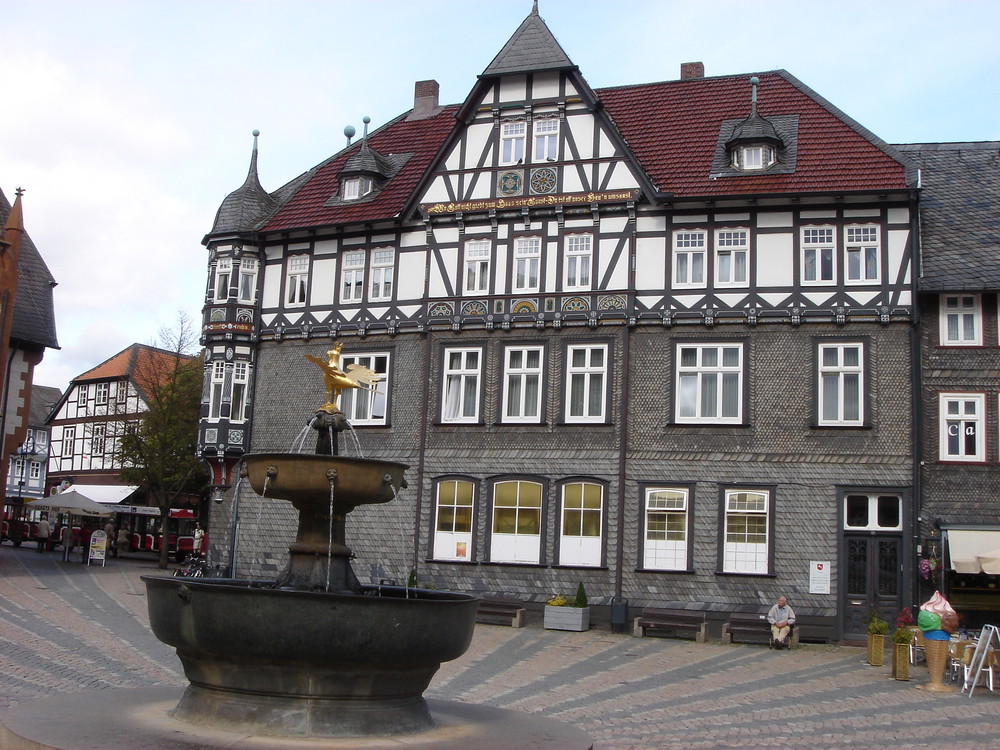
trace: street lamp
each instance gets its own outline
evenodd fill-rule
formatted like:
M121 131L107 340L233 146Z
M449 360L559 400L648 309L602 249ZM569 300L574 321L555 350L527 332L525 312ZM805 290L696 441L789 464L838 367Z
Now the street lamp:
M33 457L38 455L35 448L33 435L32 435L12 453L17 457L17 461L20 465L20 476L17 481L18 487L18 492L16 500L15 522L17 530L13 535L18 544L24 539L24 518L23 495L27 469L27 461L29 457Z

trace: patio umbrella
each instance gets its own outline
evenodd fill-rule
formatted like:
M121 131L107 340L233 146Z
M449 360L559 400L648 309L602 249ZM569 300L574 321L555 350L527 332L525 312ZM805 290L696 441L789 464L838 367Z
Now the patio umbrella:
M114 511L106 506L96 502L73 490L65 492L42 499L32 501L25 504L34 509L59 513L66 513L74 515L107 516L113 515Z
M976 557L981 567L983 572L993 575L1000 575L1000 549L996 549L983 553Z

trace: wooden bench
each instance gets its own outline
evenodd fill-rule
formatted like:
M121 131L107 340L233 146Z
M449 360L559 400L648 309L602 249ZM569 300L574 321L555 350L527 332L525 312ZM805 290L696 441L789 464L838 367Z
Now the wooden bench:
M476 623L505 625L516 628L524 627L525 621L525 608L522 600L512 598L492 597L485 597L479 601L476 617Z
M637 637L643 637L649 633L669 635L688 634L693 634L695 641L701 643L705 641L707 624L705 612L656 608L644 608L640 616L634 619L633 635Z
M771 627L764 614L742 613L731 613L729 622L722 625L722 643L729 644L739 641L753 643L761 643L770 644L771 636ZM799 630L798 626L792 626L789 638L789 648L796 648L799 644Z

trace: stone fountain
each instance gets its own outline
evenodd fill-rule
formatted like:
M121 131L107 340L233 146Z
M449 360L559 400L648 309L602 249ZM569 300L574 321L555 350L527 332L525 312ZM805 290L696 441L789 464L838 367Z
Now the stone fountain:
M338 434L350 426L336 404L342 389L375 386L376 374L355 364L345 373L338 368L340 346L335 346L325 359L306 356L323 369L328 399L310 422L317 433L316 453L263 453L246 455L240 474L265 501L290 501L300 517L296 537L289 547L289 565L275 582L228 579L145 577L150 623L155 636L175 649L190 683L180 697L165 689L114 691L43 699L7 713L0 727L2 747L19 748L184 750L198 748L382 748L403 743L412 750L535 748L542 750L586 750L592 743L582 732L545 718L481 706L424 699L423 694L442 662L459 658L472 642L478 597L409 587L361 585L352 570L345 535L346 516L357 506L390 502L404 486L406 464L338 455Z

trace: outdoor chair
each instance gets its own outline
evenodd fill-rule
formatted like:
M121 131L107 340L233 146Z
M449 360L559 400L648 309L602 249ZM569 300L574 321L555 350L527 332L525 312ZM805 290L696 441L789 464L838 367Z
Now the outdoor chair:
M997 655L993 647L988 647L987 653L980 674L980 678L986 677L986 684L989 690L993 693L995 682L995 674L1000 668L998 661ZM963 691L971 687L972 673L972 659L975 652L975 646L969 643L963 654L961 663L963 675Z

